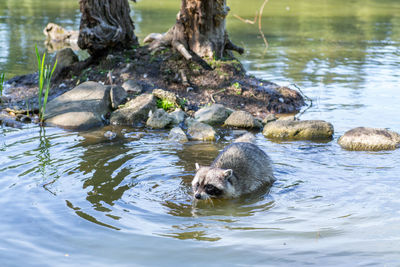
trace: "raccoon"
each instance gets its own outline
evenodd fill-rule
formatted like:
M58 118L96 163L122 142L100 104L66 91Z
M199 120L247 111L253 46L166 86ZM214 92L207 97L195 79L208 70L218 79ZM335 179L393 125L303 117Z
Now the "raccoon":
M192 182L192 187L195 199L224 198L235 198L252 192L263 187L272 185L276 179L273 174L272 165L269 156L254 144L246 142L236 142L227 146L217 157L209 167L200 167L196 162L196 174Z

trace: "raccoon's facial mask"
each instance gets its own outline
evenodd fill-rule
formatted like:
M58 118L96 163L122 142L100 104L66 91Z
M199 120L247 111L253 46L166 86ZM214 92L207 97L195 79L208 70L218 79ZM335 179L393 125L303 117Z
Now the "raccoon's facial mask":
M192 182L192 187L195 199L202 199L215 198L228 197L230 196L226 196L228 191L230 193L232 185L229 179L233 173L232 169L225 170L216 168L204 167L200 167L196 162L196 168L197 172Z

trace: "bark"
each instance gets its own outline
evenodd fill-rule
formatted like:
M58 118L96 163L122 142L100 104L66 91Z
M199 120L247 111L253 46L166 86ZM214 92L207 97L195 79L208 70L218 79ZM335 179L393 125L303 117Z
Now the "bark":
M80 9L82 14L79 33L78 44L81 49L85 49L92 55L104 54L113 49L122 49L129 48L133 45L138 45L138 40L134 33L134 24L130 17L130 9L128 0L80 0Z
M181 9L177 16L176 24L166 33L163 35L150 34L145 40L145 42L151 42L150 48L156 50L167 46L171 46L181 53L187 60L191 60L195 56L214 58L221 58L229 54L228 50L234 50L243 54L243 49L233 44L230 40L227 33L225 19L230 9L226 4L226 0L182 0Z

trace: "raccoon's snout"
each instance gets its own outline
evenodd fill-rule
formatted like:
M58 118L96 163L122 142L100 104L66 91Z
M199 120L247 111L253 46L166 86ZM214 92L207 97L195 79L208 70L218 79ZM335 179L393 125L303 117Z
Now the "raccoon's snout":
M196 199L202 199L202 197L200 193L196 193L195 196Z

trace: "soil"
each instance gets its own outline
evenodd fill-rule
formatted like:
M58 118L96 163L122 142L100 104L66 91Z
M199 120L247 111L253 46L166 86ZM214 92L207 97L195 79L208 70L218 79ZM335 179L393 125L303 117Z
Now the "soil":
M173 92L181 99L184 109L190 113L195 111L202 106L212 103L219 103L236 110L245 110L262 119L270 113L297 113L305 103L301 94L297 91L247 75L241 63L235 57L222 60L203 60L187 61L179 54L170 49L167 49L153 53L145 46L118 52L111 53L107 56L102 58L90 58L64 69L53 82L53 86L50 92L50 100L73 88L77 85L88 80L100 82L106 85L122 85L127 79L133 79L146 92L151 92L154 88L159 88ZM37 110L37 74L28 74L10 79L6 83L9 101L1 105L4 108Z

